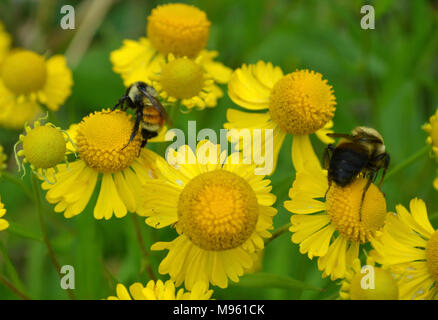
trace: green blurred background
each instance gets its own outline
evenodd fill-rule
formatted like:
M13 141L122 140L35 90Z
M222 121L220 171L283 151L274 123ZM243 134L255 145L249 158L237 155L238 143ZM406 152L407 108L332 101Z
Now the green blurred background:
M427 135L420 128L435 111L438 104L438 27L438 1L381 0L377 1L341 0L332 1L242 0L206 1L182 1L196 6L205 11L212 23L208 49L219 50L219 60L233 69L244 63L254 63L260 60L270 61L287 73L299 68L308 68L320 72L334 88L338 104L334 122L335 132L348 132L357 125L372 126L382 133L392 160L392 168L423 147ZM68 61L74 76L73 92L65 105L51 120L64 128L79 120L89 112L113 105L124 91L121 78L112 71L109 53L121 46L123 39L137 39L145 35L146 19L152 8L167 1L51 1L2 1L0 5L0 18L14 38L14 45L49 54L68 52ZM113 218L109 221L95 221L92 214L96 193L86 210L70 221L52 211L53 207L46 204L49 233L61 265L74 265L76 277L75 297L82 299L100 299L115 294L115 283L120 282L127 285L137 281L145 283L148 278L130 214L122 219ZM5 218L12 223L12 230L1 232L0 237L21 277L25 290L33 299L67 299L66 292L60 288L59 279L49 259L39 231L36 209L17 186L0 178L0 193L8 211ZM236 283L224 290L215 287L214 299L334 299L339 288L338 282L322 279L315 262L299 253L298 246L291 243L289 232L270 242L264 253L263 272L289 277L323 288L325 292L266 287L257 291ZM413 196L425 199L433 225L438 226L438 192L431 187L438 164L426 156L382 184L390 211L399 203L407 205ZM272 177L273 191L277 196L276 206L280 212L274 219L276 229L289 222L290 214L282 207L295 175L290 158L291 137L289 135L281 152L277 169ZM228 97L223 97L216 108L182 115L175 122L176 127L186 130L187 120L197 120L197 129L212 128L218 131L223 125L227 108L235 107ZM90 43L83 39L79 45L71 45L76 31L81 29L81 21L94 5L96 33L91 32ZM16 172L16 167L11 152L19 132L0 129L0 143L9 155L9 171ZM174 239L175 230L153 230L140 222L147 247L156 241ZM62 30L59 25L61 17L60 9L66 3L76 8L76 30ZM360 8L366 4L374 5L376 12L375 30L362 30ZM152 252L149 257L155 271L165 252ZM15 295L0 284L0 299L15 299ZM321 156L325 145L313 138L317 153ZM8 275L4 259L0 257L2 273ZM24 182L30 184L26 175ZM156 145L147 146L156 150ZM158 276L165 281L167 276Z

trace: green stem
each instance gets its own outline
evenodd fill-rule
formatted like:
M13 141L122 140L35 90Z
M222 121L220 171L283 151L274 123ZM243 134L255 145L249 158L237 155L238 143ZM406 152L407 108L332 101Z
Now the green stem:
M8 181L13 183L20 187L25 194L29 199L34 200L34 197L30 188L19 178L14 175L10 174L10 173L5 171L1 173L1 177Z
M155 281L155 276L151 265L149 259L149 254L146 248L141 231L140 224L139 226L138 218L136 214L131 214L131 216L133 220L134 227L137 239L138 242L143 256L143 260L144 260L146 265L145 266L150 279Z
M48 250L49 256L61 280L64 275L60 271L61 267L56 257L55 252L53 248L49 239L47 230L44 219L43 213L44 209L41 200L41 196L37 178L36 178L35 174L32 173L31 177L34 194L37 207L39 222L44 242ZM75 298L73 293L70 289L66 289L67 292L70 298L70 299L74 300Z
M385 176L385 180L389 179L400 171L404 169L410 165L423 156L429 153L430 149L431 149L430 145L427 145L421 149L405 160L394 168Z
M17 287L20 291L24 292L26 291L24 286L18 274L18 273L9 256L7 250L2 241L0 241L0 250L2 254L6 266L6 270L15 287Z
M12 283L6 278L1 274L0 275L0 282L2 283L8 288L15 294L19 297L24 300L31 300L31 298L29 297L14 286L14 284Z
M288 224L283 225L273 232L272 237L265 240L265 246L267 245L275 239L282 235L284 233L288 231L291 225L291 223L286 223Z

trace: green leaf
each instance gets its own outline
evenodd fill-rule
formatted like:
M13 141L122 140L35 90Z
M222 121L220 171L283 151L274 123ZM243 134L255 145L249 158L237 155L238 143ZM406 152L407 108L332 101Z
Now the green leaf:
M242 277L239 282L236 286L240 286L254 288L267 288L290 289L297 289L319 291L324 291L324 289L306 283L302 281L297 280L287 276L267 273L252 273L254 274L249 274Z

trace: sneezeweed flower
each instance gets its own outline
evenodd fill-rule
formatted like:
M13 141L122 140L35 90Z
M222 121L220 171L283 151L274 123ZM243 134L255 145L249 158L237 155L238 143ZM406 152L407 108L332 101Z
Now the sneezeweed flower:
M198 283L194 285L191 291L186 291L182 288L176 291L175 285L173 281L169 280L164 283L160 280L156 281L150 280L145 287L139 281L129 286L129 292L123 284L117 284L116 291L117 296L112 296L108 297L108 300L210 300L214 290L209 290L207 285L202 283Z
M61 162L68 163L67 160L66 145L69 138L68 134L64 131L50 123L47 123L42 125L40 121L34 121L33 128L27 125L25 127L25 134L21 134L14 148L16 156L16 160L20 171L26 172L25 168L25 164L28 163L33 172L38 176L42 178L48 183L52 183L56 182L56 177L57 167ZM51 174L52 181L49 180L47 174L51 168ZM23 149L17 152L17 147L21 144ZM22 162L19 158L23 158Z
M400 293L400 299L438 299L438 230L434 230L428 218L426 205L421 199L412 199L410 202L409 211L404 206L400 205L396 206L396 210L397 214L390 214L387 219L382 234L371 242L374 250L369 254L379 263L396 275Z
M226 83L231 72L228 68L222 67L217 68L213 74L210 74L203 66L207 53L202 53L194 60L190 59L186 57L176 58L173 54L169 54L167 62L162 64L160 73L151 75L152 84L162 98L167 100L170 103L180 102L184 106L189 109L195 108L202 109L206 107L215 107L217 104L217 99L223 96L223 92L215 83L215 81Z
M121 48L112 52L110 58L115 72L120 74L126 87L137 81L142 81L151 84L155 78L154 84L160 86L162 95L172 101L181 100L184 105L189 108L196 106L200 108L215 106L217 98L223 95L222 90L213 83L227 83L231 74L231 70L220 63L213 60L217 57L218 52L205 50L209 34L210 23L205 13L196 7L185 4L176 3L157 6L148 18L147 31L147 38L142 38L137 41L125 40Z
M153 227L158 228L174 225L179 235L171 242L156 242L150 249L155 250L170 250L159 266L159 273L169 274L178 286L184 282L186 289L193 289L196 282L209 283L224 288L228 286L228 278L236 283L246 270L250 269L258 259L257 252L265 248L263 239L272 236L268 230L273 229L272 218L278 212L272 206L276 198L271 192L270 181L259 175L254 175L255 165L232 164L230 157L226 158L226 152L220 153L220 147L209 142L204 141L198 144L196 156L188 146L183 146L172 153L177 161L169 160L173 165L168 164L165 159L159 158L157 162L162 178L154 180L149 180L143 189L144 202L138 213L148 217L145 222ZM186 157L189 161L180 161Z
M359 259L355 259L352 266L350 266L347 270L345 278L341 281L340 298L347 300L398 300L399 295L396 281L393 275L387 270L381 267L375 266L374 260L369 256L367 259L366 265L362 266Z
M9 51L2 62L0 73L0 106L5 107L15 106L15 112L18 113L20 104L24 102L30 102L43 104L49 109L53 111L57 111L71 93L72 82L72 74L66 63L64 55L56 55L47 59L43 56L29 50L21 49L14 49Z
M332 139L326 136L333 124L332 119L334 115L336 102L332 87L323 78L321 74L313 71L306 70L298 70L285 76L279 67L275 67L270 63L260 61L254 65L244 65L234 71L228 84L228 93L232 101L245 109L253 111L265 111L264 113L244 112L228 108L227 115L228 122L223 126L227 129L272 129L274 142L273 150L274 168L277 162L278 155L287 133L294 136L292 148L292 159L296 167L294 152L297 144L311 144L308 135L314 133L325 143L332 143ZM251 148L251 146L240 145L241 149Z
M2 22L0 20L0 63L9 50L12 43L12 38L10 34L6 31Z
M57 176L57 183L51 185L45 182L41 185L43 189L48 190L46 198L49 203L56 204L55 212L64 212L65 218L71 218L81 213L87 205L97 185L98 177L102 177L98 199L94 209L94 218L99 219L109 219L114 215L119 218L124 217L128 211L137 212L138 198L141 186L147 180L155 177L154 171L156 154L149 150L140 148L141 144L141 136L139 132L128 145L134 123L130 116L125 112L118 110L111 112L107 110L90 114L83 118L79 125L70 127L70 132L79 157L76 161L72 162L68 168L64 165L59 166L59 172Z
M423 125L422 129L429 133L429 135L427 138L427 143L431 145L432 145L432 150L436 158L438 159L438 108L436 112L436 113L430 117L429 122ZM438 191L438 177L434 180L433 184L434 188Z
M1 195L0 197L0 231L2 231L8 228L9 226L9 224L7 220L1 218L5 215L6 211L6 208L5 210L4 205L1 200Z
M323 271L323 276L330 276L332 280L344 277L348 268L359 255L360 246L369 242L379 231L383 225L387 214L385 197L376 185L371 184L365 196L360 213L360 206L363 192L367 179L360 176L349 185L345 187L341 187L333 183L328 191L327 171L322 169L312 149L304 149L300 152L309 162L300 161L302 169L297 172L295 181L289 192L290 201L284 203L285 208L292 213L290 230L293 234L291 240L300 245L300 251L303 255L307 253L309 258L318 257L318 269Z

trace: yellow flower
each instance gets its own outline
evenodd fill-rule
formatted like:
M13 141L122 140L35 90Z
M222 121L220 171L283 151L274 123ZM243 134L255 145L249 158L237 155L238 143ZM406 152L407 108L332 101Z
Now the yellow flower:
M35 121L32 129L29 125L25 125L25 135L21 134L14 148L16 155L16 159L19 170L23 170L25 174L25 163L29 163L32 170L35 174L49 183L53 183L48 180L47 175L47 170L54 169L52 172L54 181L56 181L54 173L57 169L57 165L62 162L67 162L66 144L69 139L68 135L59 128L50 123L48 123L41 125L40 121ZM22 144L22 150L17 152L17 148L19 144ZM19 160L19 156L24 158L21 164Z
M410 202L410 213L403 205L396 205L397 214L390 214L387 219L383 232L379 237L371 241L374 250L370 253L375 260L393 273L397 275L400 294L400 299L438 299L438 230L434 230L428 218L426 205L422 200L414 198Z
M136 212L141 185L147 180L155 177L154 166L156 154L149 150L145 149L140 150L141 138L139 133L128 145L134 123L126 113L118 110L112 112L105 110L85 116L80 124L69 129L80 158L71 163L68 168L64 165L60 165L56 183L51 185L45 182L41 185L43 189L48 190L46 198L49 203L56 204L55 212L64 212L65 218L70 218L81 213L87 205L97 185L98 177L103 176L97 202L94 208L94 218L99 219L110 219L114 213L116 217L120 218L126 215L127 211Z
M214 290L208 290L208 286L202 283L197 283L190 292L184 292L184 289L180 288L177 292L173 281L169 280L164 283L159 279L156 283L152 280L150 280L145 287L139 282L132 284L129 288L129 292L123 284L117 284L116 291L117 296L112 296L108 297L108 300L210 300Z
M5 31L3 23L0 20L0 63L9 50L12 42L12 38L9 33L8 33Z
M2 231L8 228L9 226L9 225L8 221L4 219L0 219L0 231ZM6 208L5 210L4 205L1 201L1 195L0 198L0 218L4 216L6 212Z
M298 171L292 187L289 192L290 201L284 203L285 208L292 213L290 230L293 234L291 240L295 243L300 244L300 251L303 255L307 253L309 258L318 257L318 269L324 271L323 276L330 276L332 280L344 277L348 267L358 257L360 245L369 242L383 226L387 214L384 194L372 183L365 196L361 211L360 206L364 187L367 181L364 177L359 177L351 184L343 188L333 183L328 191L327 171L322 169L312 149L301 147L295 151L301 155L299 164L302 169Z
M321 74L307 70L298 70L285 76L279 67L275 67L270 63L260 61L254 65L244 65L234 71L228 84L228 93L232 101L243 108L253 111L268 110L264 113L244 112L233 109L228 109L227 114L228 123L223 126L227 129L272 129L274 142L273 150L274 164L274 171L279 153L286 134L294 135L292 150L292 159L296 169L298 170L294 153L297 144L311 144L308 135L314 133L325 143L332 143L332 139L326 136L333 124L332 119L334 115L336 102L332 87L323 79ZM239 147L245 149L247 145Z
M366 265L362 267L359 259L355 259L352 266L350 266L347 270L345 278L341 281L340 298L348 300L398 300L398 287L394 276L388 271L381 267L376 267L373 259L368 256Z
M429 135L427 138L427 143L432 145L432 150L435 155L435 156L438 160L438 108L436 112L436 113L430 117L429 122L423 125L422 129L429 133ZM434 181L433 185L436 190L438 190L438 176Z
M170 151L177 161L174 166L170 165L162 158L157 159L157 165L163 177L155 180L151 180L145 185L143 193L144 199L143 205L137 214L147 216L146 223L156 228L175 225L179 236L170 242L157 242L150 248L154 250L169 250L168 254L160 264L159 269L160 274L169 274L178 286L183 282L188 289L193 288L196 282L209 283L224 288L228 286L228 277L236 283L245 271L251 268L258 258L257 252L265 247L263 239L272 236L268 230L273 229L272 218L278 212L272 206L276 198L271 192L270 181L259 175L254 175L255 165L234 164L233 155L227 158L225 150L221 155L220 147L209 142L204 141L198 144L196 157L189 146L181 146L178 151ZM190 162L179 161L186 156Z
M141 38L137 41L125 40L121 48L112 52L110 58L115 72L120 74L126 87L137 81L141 81L152 84L151 77L162 74L162 68L167 68L171 73L174 68L167 63L166 58L170 53L172 57L181 58L187 57L196 60L190 64L183 60L184 65L177 68L179 79L173 79L174 84L181 83L176 81L183 81L191 75L186 72L202 72L202 79L195 82L200 89L190 97L185 96L185 100L196 97L204 87L205 80L210 79L207 83L207 96L203 94L202 100L207 102L202 105L212 106L212 92L217 97L222 97L222 91L216 86L211 84L212 80L219 83L227 83L231 74L231 70L213 59L219 54L215 51L204 50L208 37L210 23L207 19L205 13L193 6L178 3L158 6L148 18L147 38ZM170 97L176 92L169 92ZM197 105L201 104L198 97Z
M1 176L1 171L5 170L7 168L7 164L6 163L7 157L5 153L4 152L3 146L0 145L0 174Z
M11 108L11 106L15 109L15 113L19 113L19 109L22 103L27 102L33 103L38 102L45 105L51 110L56 111L65 101L71 92L71 87L73 83L71 71L67 67L64 55L56 55L48 59L32 51L21 49L15 49L8 52L2 63L0 73L0 106L3 108Z
M216 54L203 51L194 61L186 57L176 58L171 54L169 54L167 64L162 64L160 73L151 76L153 86L163 99L167 99L168 102L173 103L179 101L183 105L189 109L195 108L202 109L206 107L215 107L217 104L217 99L223 96L223 92L215 83L218 79L224 83L226 82L231 71L225 68L218 68L217 73L211 74L204 68L203 64Z
M147 36L154 48L161 53L165 55L172 53L178 56L187 56L191 58L196 57L199 52L204 49L208 41L210 24L205 13L199 9L190 5L179 3L161 5L154 9L148 19L147 32Z

